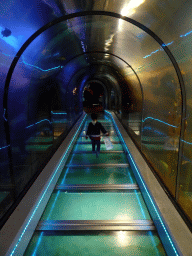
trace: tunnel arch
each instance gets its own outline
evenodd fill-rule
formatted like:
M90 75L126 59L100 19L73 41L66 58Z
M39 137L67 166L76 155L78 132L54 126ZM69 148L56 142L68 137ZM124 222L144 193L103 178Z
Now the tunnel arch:
M103 89L104 93L104 106L103 106L105 110L106 106L108 106L108 93L105 83L101 81L96 77L97 78L89 79L85 85L84 84L84 89L85 87L90 85L90 83L96 83L101 85Z
M100 54L104 54L108 53L107 54L116 58L120 60L126 64L128 68L129 67L132 70L136 77L136 78L138 81L140 88L142 96L142 108L143 110L144 95L143 88L141 84L141 82L139 76L132 66L127 62L123 59L115 54L103 51L86 51L86 52L79 54L75 56L66 62L65 65L66 65L72 61L73 60L79 57L86 55L94 54L96 53ZM142 119L143 121L143 117L142 115Z
M88 69L91 66L96 66L94 65L101 66L105 67L104 66L108 67L116 72L118 72L119 79L120 77L124 80L125 80L124 76L120 73L119 73L117 69L118 68L114 66L109 64L108 62L96 61L98 62L93 62L92 64L88 64L88 66L83 67L76 71L77 72L73 75L76 76L84 70ZM108 55L110 55L122 61L126 66L132 70L138 82L140 89L142 99L141 108L142 110L144 98L143 88L139 77L135 70L134 70L130 64L129 64L124 60L118 56L114 54L110 53L107 53ZM114 83L113 82L113 89L114 89L116 93L117 109L118 108L122 105L122 89L120 85L119 87L119 83L116 87ZM74 60L76 60L81 57L85 55L86 57L86 55L91 56L89 55L97 53L100 54L107 54L106 53L106 52L100 51L89 51L91 52L87 52L80 54L79 54L69 60L65 63L66 67L71 62ZM93 76L101 81L104 80L103 83L111 83L112 85L112 82L110 82L111 78L111 77L108 76L108 77L101 74L100 76L96 75L97 76ZM66 86L69 87L74 77L72 77L68 82ZM110 91L108 94L108 98L110 98L111 89L109 87L108 91ZM69 91L73 90L73 88L70 88ZM142 116L142 112L141 115L141 119L143 119ZM120 97L117 96L118 95L120 95ZM118 77L114 78L117 79L117 78ZM81 87L80 91L82 89ZM142 128L142 123L141 126Z
M186 108L186 96L184 83L182 75L179 67L173 55L164 42L151 30L144 25L132 19L113 12L99 11L86 11L74 13L58 18L53 21L48 23L37 31L25 42L17 53L12 62L8 71L5 83L3 100L4 118L5 127L7 143L10 146L9 124L8 117L8 96L9 86L12 76L14 70L20 57L27 48L41 33L45 31L49 28L63 21L69 20L73 18L98 15L103 16L108 16L123 20L132 24L138 27L152 37L162 48L169 58L176 72L178 79L180 88L181 96L181 124L179 146L180 150L179 151L178 170L181 165L181 154L183 146L184 132L185 128Z

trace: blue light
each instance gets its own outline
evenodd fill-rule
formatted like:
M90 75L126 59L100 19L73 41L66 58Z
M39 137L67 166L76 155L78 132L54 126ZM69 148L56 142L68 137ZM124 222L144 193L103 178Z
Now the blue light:
M85 42L81 41L81 45L84 53L85 51L86 53L86 48L84 43Z
M59 53L56 53L53 55L54 57L59 55Z
M148 55L147 55L144 57L142 58L147 58L151 56L151 55L156 53L161 50L163 49L157 49L157 50L152 52ZM174 41L171 42L166 44L163 44L160 46L164 47L170 45L174 43Z
M19 63L21 64L24 63L25 65L33 67L41 71L46 72L51 71L57 69L63 68L63 66L59 66L55 67L45 70L39 67L28 63L24 61L20 61ZM13 55L10 55L2 52L0 53L6 56L11 57L13 58L18 56Z
M54 208L59 195L61 191L60 190L58 191L53 204L52 205L51 209L47 218L48 221L50 217Z
M167 44L162 44L162 47L164 47L172 44L173 43L175 42L173 41Z
M145 122L147 119L151 119L165 124L172 127L177 128L178 128L178 127L170 124L158 119L152 117L148 117L146 118L141 122Z
M40 68L40 67L27 63L24 61L23 62L25 65L33 67L44 72L52 71L53 70L63 68L63 66L59 66L45 70Z
M70 165L73 159L75 154L73 154L69 164L69 167L67 169L63 179L61 183L62 184L63 184L65 180L67 175L70 168ZM75 148L76 150L77 146L77 144Z
M49 183L37 205L32 214L21 235L11 254L10 255L10 256L14 255L15 251L19 244L22 238L25 233L25 232L38 208L46 193L49 188L50 185L55 176L58 171L63 160L66 156L74 140L82 125L87 115L88 114L86 114L81 123L73 138L70 143L68 147L59 164Z
M1 52L1 54L2 54L9 57L13 57L13 58L18 56L8 54Z
M41 234L38 240L38 242L32 255L33 256L35 256L40 243L42 239L42 237L44 233L45 232L41 232Z
M36 123L26 127L27 128L29 128L42 122L47 121L51 124L51 123L48 119L44 119Z
M147 194L148 197L154 209L161 224L170 243L174 251L176 256L179 256L175 247L165 226L157 209L155 204L154 203L152 198L148 191L148 190L145 184L137 167L135 163L125 142L112 116L109 112L105 110L111 117L118 133L120 136L129 155L131 161L133 165L135 170L137 173L141 183L142 183L144 189Z
M6 112L6 109L4 109L4 112L3 117L6 122L7 122L7 120L5 116Z
M150 55L146 55L145 57L142 58L147 58L151 56L153 54L161 50L159 49L157 50L153 52L152 51Z
M146 130L151 130L153 132L158 134L162 136L166 136L166 134L155 129L151 127L145 127L144 126L143 131Z
M67 115L67 113L66 112L60 113L55 113L52 111L51 110L51 114L56 115Z
M186 34L182 35L179 36L181 37L185 37L191 34L192 32L192 31L187 32Z
M1 150L9 147L10 145L2 147L0 149Z
M192 143L190 142L184 141L186 140L180 140L183 142L187 144L192 145Z
M141 203L140 199L138 195L137 191L134 190L134 192L136 196L139 203L139 205L143 216L146 220L146 216L142 206ZM133 185L133 183L134 183L132 178L130 174L130 172L128 172L129 177Z

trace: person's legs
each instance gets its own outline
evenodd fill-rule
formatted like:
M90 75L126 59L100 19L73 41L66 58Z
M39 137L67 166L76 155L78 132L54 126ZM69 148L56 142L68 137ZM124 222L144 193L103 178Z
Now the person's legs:
M100 140L97 140L97 152L100 153Z
M95 152L95 140L93 139L91 139L92 145L92 152Z
M100 140L98 140L96 141L97 147L96 155L98 158L100 151Z

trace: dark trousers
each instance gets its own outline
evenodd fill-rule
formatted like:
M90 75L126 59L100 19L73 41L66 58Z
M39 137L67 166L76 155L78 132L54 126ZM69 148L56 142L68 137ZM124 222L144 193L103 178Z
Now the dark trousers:
M97 146L97 152L100 152L100 140L95 140L91 138L92 146L92 151L95 152L95 146Z

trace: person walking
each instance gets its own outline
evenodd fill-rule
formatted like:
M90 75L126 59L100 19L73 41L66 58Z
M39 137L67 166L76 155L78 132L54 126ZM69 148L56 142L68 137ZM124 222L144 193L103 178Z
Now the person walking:
M94 113L91 114L92 122L89 123L88 128L86 134L86 138L87 140L89 136L90 137L92 144L92 152L94 153L96 152L96 156L97 158L100 152L100 133L101 131L104 135L109 136L109 134L105 129L101 123L97 121L97 115ZM95 152L95 150L95 146L97 146L97 148Z

